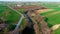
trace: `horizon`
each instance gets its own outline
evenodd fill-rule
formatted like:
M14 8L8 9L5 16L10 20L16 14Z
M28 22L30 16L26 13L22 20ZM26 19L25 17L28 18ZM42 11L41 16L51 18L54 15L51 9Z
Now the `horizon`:
M13 2L11 1L20 2L18 1L23 2L60 2L60 0L0 0L1 1L9 1Z

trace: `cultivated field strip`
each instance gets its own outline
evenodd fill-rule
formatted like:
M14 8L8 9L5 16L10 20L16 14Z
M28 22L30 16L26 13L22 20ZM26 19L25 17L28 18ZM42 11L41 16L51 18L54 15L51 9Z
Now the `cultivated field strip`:
M45 15L47 17L57 14L59 14L60 12L60 11L58 11L56 12Z

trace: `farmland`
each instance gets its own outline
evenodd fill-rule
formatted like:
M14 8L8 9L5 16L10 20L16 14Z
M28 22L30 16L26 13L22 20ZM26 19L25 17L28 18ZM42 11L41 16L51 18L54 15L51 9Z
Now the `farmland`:
M22 15L20 15L13 10L6 6L7 5L1 4L0 5L0 18L3 18L6 22L7 25L8 23L8 29L7 30L9 31L14 30L21 16ZM21 25L24 27L25 20L24 18ZM2 34L4 33L2 31L2 33L0 32ZM3 31L5 32L4 29ZM21 11L22 11L22 10L21 9Z
M54 9L51 11L49 11L41 13L42 16L46 16L48 19L47 24L48 22L49 26L51 25L52 28L53 25L60 24L60 7L59 6L60 4L55 4L51 3L53 4L48 3L48 4L43 3L43 4L40 5L43 6L44 6L48 8L49 9ZM60 34L60 28L58 28L58 29L54 31L54 34Z
M49 3L51 2L46 3L42 2L43 3L40 2L38 7L41 6L45 7L46 8L48 9L41 9L36 11L39 13L40 13L40 15L45 17L48 18L47 22L49 27L51 28L53 26L57 24L60 24L60 4L54 3ZM9 8L9 7L4 4L0 4L0 18L3 18L6 22L7 25L8 23L8 31L10 31L14 30L21 16L22 15L20 15L13 10ZM21 8L15 7L19 9L15 9L16 10L21 13L24 14L24 10L25 12L24 8L25 9L23 6L24 9L20 9ZM26 22L24 18L22 21L22 22L20 30L23 29L24 26ZM54 31L54 34L60 34L60 27ZM35 8L34 6L32 9ZM31 2L32 6L34 3L32 4ZM29 7L28 9L30 9ZM10 6L11 6L11 5L10 4ZM13 9L13 6L12 7ZM1 32L0 31L0 33L1 33Z

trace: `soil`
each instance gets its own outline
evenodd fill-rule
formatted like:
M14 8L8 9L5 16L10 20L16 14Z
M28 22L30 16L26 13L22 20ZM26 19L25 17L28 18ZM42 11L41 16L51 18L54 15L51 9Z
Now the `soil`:
M37 10L38 13L42 13L54 10L52 9L40 9L42 10Z
M46 15L47 16L55 15L56 14L60 13L60 11L56 12Z
M16 9L20 9L31 10L35 10L44 9L48 9L46 7L38 6L29 6L17 7L17 6L12 8Z
M51 27L53 28L50 29L54 30L58 29L60 26L60 24L57 24Z

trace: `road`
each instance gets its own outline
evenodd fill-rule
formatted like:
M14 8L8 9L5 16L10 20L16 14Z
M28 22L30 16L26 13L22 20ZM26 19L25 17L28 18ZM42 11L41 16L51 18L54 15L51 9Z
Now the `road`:
M6 7L8 7L12 10L19 14L19 15L23 15L23 14L16 10L9 6Z
M23 19L24 19L24 15L18 11L8 6L9 8L13 10L20 15L21 15L20 19L19 19L18 23L15 28L14 30L15 34L18 34L17 30L18 30L21 24Z

